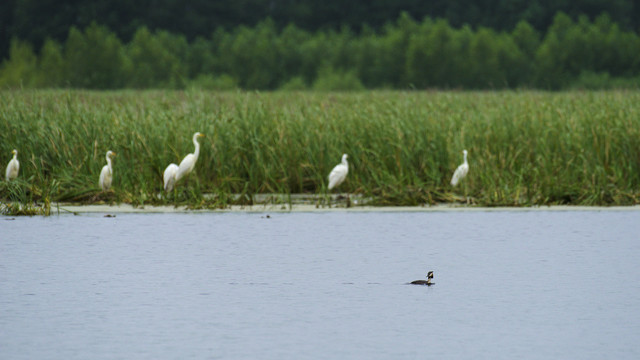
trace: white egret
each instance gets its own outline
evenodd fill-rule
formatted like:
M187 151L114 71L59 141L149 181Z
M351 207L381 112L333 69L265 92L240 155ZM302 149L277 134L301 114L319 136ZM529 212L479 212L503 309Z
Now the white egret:
M113 177L113 172L111 160L112 157L116 156L116 153L110 150L106 154L106 158L107 164L102 169L99 179L99 184L103 191L109 190L111 186Z
M175 184L176 180L176 175L179 168L177 164L171 163L165 170L163 174L164 184L164 188L165 192L171 192Z
M203 137L206 135L196 132L193 136L193 142L195 146L195 150L194 153L189 154L185 156L185 157L181 162L175 176L175 182L179 181L183 177L191 173L195 165L199 155L200 146L197 140L199 137Z
M343 154L341 163L335 166L330 173L328 177L329 182L328 189L330 190L340 185L345 180L348 173L348 165L347 158L348 158L347 154Z
M451 180L451 184L452 186L456 186L467 174L469 170L469 166L467 160L467 150L463 150L464 161L455 171L453 175Z
M13 157L8 164L7 168L6 169L6 181L10 181L14 179L18 176L19 168L19 162L17 158L18 151L15 149L12 151Z

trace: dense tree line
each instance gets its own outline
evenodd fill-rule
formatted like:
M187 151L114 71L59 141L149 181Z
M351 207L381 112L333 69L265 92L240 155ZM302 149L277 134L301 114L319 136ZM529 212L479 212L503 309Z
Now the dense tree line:
M15 39L11 42L10 57L0 65L0 87L73 87L103 89L126 88L177 88L194 87L214 89L280 89L441 88L493 89L527 87L558 89L576 85L590 87L615 86L638 86L640 82L640 38L636 32L625 29L605 14L592 20L583 15L576 20L559 12L546 32L540 32L524 20L508 31L497 31L487 27L454 26L444 19L434 20L429 18L419 21L404 13L396 20L377 30L365 26L357 33L348 28L308 31L292 24L280 29L273 20L262 21L251 27L241 26L227 30L219 28L209 36L190 39L184 35L140 26L128 42L106 27L93 23L83 29L72 27L63 42L49 38L38 48L27 41Z
M165 30L171 33L184 35L190 42L199 36L207 37L220 27L229 30L242 25L252 27L268 18L272 19L277 29L281 30L291 24L306 31L329 30L338 30L345 26L357 32L364 25L379 31L390 21L395 21L401 13L405 12L415 19L421 20L426 17L446 19L452 26L458 28L468 24L474 29L485 27L500 31L511 31L519 21L526 21L538 31L543 32L550 26L556 13L563 12L575 20L580 15L585 15L592 20L605 12L624 30L638 31L640 27L640 4L635 0L388 0L236 0L232 1L210 0L90 0L2 0L0 4L0 60L8 56L9 43L12 38L18 38L40 48L48 38L61 42L65 40L71 27L83 29L94 22L109 28L124 42L129 42L139 28L144 26L152 31Z

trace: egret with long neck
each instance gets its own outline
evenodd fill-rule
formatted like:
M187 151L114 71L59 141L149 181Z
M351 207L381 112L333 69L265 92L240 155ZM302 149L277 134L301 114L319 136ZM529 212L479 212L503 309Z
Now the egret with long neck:
M178 171L176 173L175 178L175 182L179 181L179 180L187 175L192 172L194 168L199 155L200 149L200 145L198 142L198 138L205 136L197 131L193 136L193 141L195 148L194 153L189 154L183 159L178 167Z
M463 150L463 156L464 160L462 165L458 166L453 175L451 180L451 184L452 186L456 186L467 174L469 170L469 165L467 159L467 150Z
M106 158L107 164L102 169L99 179L99 184L103 191L106 191L110 189L112 183L113 175L112 162L111 158L117 154L109 149L106 154Z

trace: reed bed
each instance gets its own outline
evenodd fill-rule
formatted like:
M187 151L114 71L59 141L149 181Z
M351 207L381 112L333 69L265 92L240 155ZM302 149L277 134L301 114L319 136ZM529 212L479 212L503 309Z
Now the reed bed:
M640 91L572 92L555 93L530 91L480 92L414 92L384 91L345 93L286 92L127 91L101 92L51 90L47 91L5 91L0 93L0 151L3 168L11 157L11 149L18 148L21 165L18 186L0 182L0 199L83 202L125 202L139 205L164 203L187 204L194 207L223 207L235 201L251 203L254 194L268 193L287 194L303 193L326 194L327 175L345 153L349 154L350 172L338 192L362 195L381 205L413 205L466 201L483 206L521 206L562 204L585 205L627 205L640 203ZM191 139L196 130L206 134L194 173L171 194L162 196L162 173L168 164L178 162L194 149ZM101 192L97 180L108 150L115 150L113 191ZM469 150L470 173L456 189L449 184L452 173L462 161L462 149Z

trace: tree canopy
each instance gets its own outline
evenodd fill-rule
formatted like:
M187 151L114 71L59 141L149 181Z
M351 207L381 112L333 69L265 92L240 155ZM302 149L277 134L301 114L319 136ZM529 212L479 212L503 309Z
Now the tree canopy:
M637 30L640 26L640 4L633 0L395 0L236 0L232 1L210 0L91 0L2 0L0 4L0 59L7 58L11 39L16 38L30 43L38 49L50 38L59 42L66 40L70 27L85 28L94 22L110 29L122 41L129 42L142 26L154 31L163 30L184 36L190 41L198 37L209 37L217 28L232 29L242 25L252 27L270 17L279 31L291 24L308 31L348 28L358 32L365 25L375 30L380 30L388 23L396 20L403 11L419 21L426 17L444 19L453 27L470 26L474 29L484 27L499 31L510 31L521 21L527 21L536 31L543 32L550 26L556 13L562 12L575 20L582 14L592 20L605 13L624 30Z
M274 21L269 19L252 26L239 26L229 30L219 28L208 36L191 39L181 34L140 26L130 40L123 40L107 27L94 22L84 28L71 27L62 43L48 37L39 49L29 42L13 38L7 60L0 63L0 88L35 87L65 87L103 89L138 88L275 89L355 90L365 88L410 89L441 88L474 89L530 88L561 89L570 87L593 88L617 87L640 88L640 37L636 32L625 30L607 15L601 15L592 21L585 15L574 21L568 14L558 13L545 33L539 32L529 22L521 21L510 31L498 31L487 27L453 26L445 19L425 18L419 22L406 13L402 14L377 32L370 28L355 32L348 28L308 31L291 24L280 30Z

